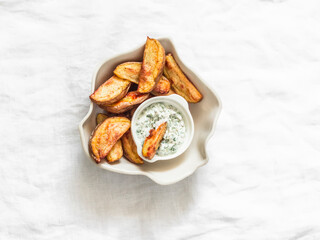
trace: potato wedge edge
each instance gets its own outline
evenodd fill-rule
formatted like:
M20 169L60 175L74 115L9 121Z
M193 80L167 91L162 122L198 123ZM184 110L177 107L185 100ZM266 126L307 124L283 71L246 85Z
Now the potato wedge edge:
M147 92L146 94L137 92L138 91L133 91L131 92L130 92L123 98L119 101L115 103L104 107L105 110L112 113L123 113L130 110L147 99L148 99L150 95Z
M145 139L142 150L142 155L147 158L151 160L155 155L158 148L159 148L161 140L162 140L167 128L167 122L163 122L165 123L160 124L157 129L151 129L150 132L149 136Z
M131 83L130 81L119 78L117 76L113 76L106 81L93 93L90 96L91 101L95 103L101 107L102 106L108 105L118 101L119 100L125 96L129 90Z
M165 62L165 51L163 47L159 41L155 39L152 39L148 37L146 42L144 51L143 60L139 77L138 91L141 93L146 93L150 92L154 89L160 78L162 74Z
M144 162L137 152L137 147L133 139L132 134L130 130L128 130L123 136L121 139L123 147L124 154L125 158L129 160L131 162L137 164L143 164Z
M93 159L99 164L103 158L104 159L116 143L130 127L131 123L130 120L124 117L111 117L106 119L96 127L92 134L89 142L90 152Z
M171 86L175 92L185 98L188 102L192 103L196 103L200 101L202 99L202 95L189 79L187 78L178 65L171 54L166 55L166 62L164 70L164 75L168 78L171 83Z

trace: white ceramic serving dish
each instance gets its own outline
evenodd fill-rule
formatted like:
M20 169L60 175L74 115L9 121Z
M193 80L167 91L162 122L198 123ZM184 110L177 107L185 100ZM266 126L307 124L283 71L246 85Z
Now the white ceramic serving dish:
M133 116L131 122L131 130L134 141L137 143L137 151L140 157L145 161L151 163L155 162L159 160L170 160L176 158L184 152L190 145L192 141L194 134L194 124L192 116L189 110L189 106L187 101L182 97L176 94L168 96L162 96L154 97L144 102L138 107ZM139 138L137 137L136 130L136 122L138 117L144 109L152 104L162 102L172 105L178 109L182 115L185 123L186 129L186 135L184 143L179 147L175 153L167 156L161 156L155 155L151 160L146 158L142 154L142 146L139 142Z
M166 185L175 183L191 175L197 169L207 163L209 159L207 152L208 143L214 132L219 114L221 110L221 101L214 91L191 70L183 64L179 57L171 40L164 38L159 40L165 49L166 53L171 53L182 70L187 76L196 86L203 95L203 99L198 103L189 105L190 111L193 117L194 125L194 137L188 149L183 154L176 158L169 161L159 161L152 163L145 162L143 165L136 165L122 158L118 164L109 164L105 162L97 164L90 158L88 143L90 136L96 125L96 114L104 111L95 104L91 103L88 112L79 125L80 135L83 149L89 160L99 167L109 171L125 174L138 175L143 175L148 177L158 184ZM128 61L142 61L144 44L135 50L130 52L113 57L99 65L93 75L91 92L93 92L104 82L113 75L113 71L118 64Z

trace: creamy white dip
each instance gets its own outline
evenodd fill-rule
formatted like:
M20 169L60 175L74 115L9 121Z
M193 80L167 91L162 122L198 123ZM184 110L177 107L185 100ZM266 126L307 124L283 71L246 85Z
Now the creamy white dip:
M141 145L142 146L146 137L149 136L149 131L152 129L156 129L162 122L167 122L167 129L165 134L155 155L162 156L171 155L177 151L184 141L186 136L186 131L185 122L182 115L178 109L172 105L161 102L158 103L154 103L149 106L142 111L137 118L136 123L136 133Z

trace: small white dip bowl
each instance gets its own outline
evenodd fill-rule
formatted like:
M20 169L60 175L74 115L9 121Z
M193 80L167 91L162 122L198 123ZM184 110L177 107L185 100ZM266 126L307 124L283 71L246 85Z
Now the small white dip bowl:
M143 160L151 163L160 160L169 160L177 157L183 153L188 148L192 141L194 134L194 124L192 116L189 110L188 102L182 97L176 94L168 96L162 96L154 97L144 102L138 107L133 116L131 122L131 130L133 138L137 146L137 153ZM186 131L186 136L183 143L179 147L176 152L168 155L162 156L155 155L151 160L146 158L142 154L142 144L141 139L139 139L136 133L136 123L140 114L142 113L142 111L152 104L160 102L169 104L177 108L181 112L183 119L185 123Z

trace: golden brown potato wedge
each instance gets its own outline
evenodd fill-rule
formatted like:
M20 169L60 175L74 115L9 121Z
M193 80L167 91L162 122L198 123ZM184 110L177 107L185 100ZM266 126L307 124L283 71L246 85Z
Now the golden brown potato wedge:
M115 145L114 145L110 151L107 156L107 161L110 162L114 162L118 160L123 156L123 152L122 147L121 140L118 140ZM106 119L109 117L107 115L102 113L98 113L96 117L96 121L97 125L101 123Z
M134 141L130 130L128 130L122 137L121 139L123 147L124 155L130 162L137 164L141 164L145 163L143 161L137 153L137 149L136 145Z
M126 62L117 66L115 70L114 69L114 74L123 79L125 79L137 84L138 84L139 80L139 75L141 68L141 62ZM170 88L170 84L171 85L169 80L163 76L162 75L160 79L151 93L156 96L161 95L165 95L169 92Z
M149 159L152 159L156 153L156 152L160 145L160 143L166 131L167 127L167 122L163 122L165 123L160 124L156 130L151 128L149 136L145 139L143 146L142 151L143 156Z
M170 90L171 85L169 80L166 77L162 76L159 81L156 85L154 89L153 89L151 93L154 95L158 96L159 95L166 95Z
M101 123L106 119L109 117L107 115L102 113L98 113L96 117L96 123L97 125Z
M119 160L123 155L123 150L121 140L119 139L115 144L107 155L107 161L111 163Z
M111 104L118 101L126 95L129 89L131 84L130 81L125 80L117 77L118 76L113 76L101 85L94 93L90 95L90 99L94 102L101 107L107 105Z
M201 94L197 89L188 79L179 67L171 54L166 55L166 62L164 70L164 74L169 80L174 91L178 94L185 98L188 102L193 103L199 102L202 98Z
M141 62L126 62L117 66L115 70L114 69L114 74L120 78L128 80L134 83L138 84L139 80L139 75L141 68Z
M96 127L92 134L89 142L90 152L93 159L98 163L107 156L107 155L115 144L130 127L131 123L130 120L124 117L112 117L108 118Z
M149 96L148 92L147 94L140 93L136 91L131 91L133 92L129 92L124 98L119 101L115 103L104 107L105 110L112 113L122 113L127 111L131 109L136 105L141 103L146 100Z
M152 91L155 87L159 80L162 75L163 70L165 62L165 50L157 39L152 39L148 37L145 46L142 65L139 77L139 81L138 90L141 93L147 93Z

